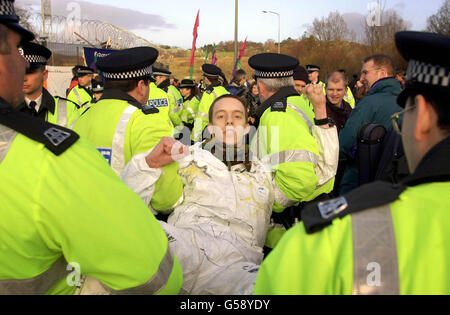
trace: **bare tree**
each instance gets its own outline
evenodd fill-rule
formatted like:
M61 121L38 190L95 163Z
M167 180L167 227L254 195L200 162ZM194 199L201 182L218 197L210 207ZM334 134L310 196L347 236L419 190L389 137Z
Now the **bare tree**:
M446 0L435 15L430 16L427 20L427 31L440 34L446 35L450 35L450 0Z
M381 25L377 26L369 26L367 23L365 26L365 38L364 42L370 47L372 52L381 50L382 47L388 46L393 44L394 40L395 33L400 31L407 30L411 24L403 19L395 10L389 10L385 11L381 11Z
M352 40L357 36L354 32L349 30L346 23L341 14L337 12L331 12L327 18L323 17L319 20L318 18L314 19L313 24L308 27L308 33L314 36L317 40L325 42L337 41L348 40Z

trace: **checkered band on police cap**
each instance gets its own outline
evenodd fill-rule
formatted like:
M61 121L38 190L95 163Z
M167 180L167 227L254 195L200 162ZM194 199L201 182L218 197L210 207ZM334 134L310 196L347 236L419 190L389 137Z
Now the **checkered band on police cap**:
M434 65L427 63L411 59L409 62L406 77L407 80L414 80L420 83L443 87L450 87L450 68Z
M290 77L294 75L294 70L269 72L267 71L255 70L254 75L255 77L264 78L281 78Z
M152 72L152 66L148 66L146 67L141 69L125 72L113 73L103 72L104 77L107 79L120 80L135 79L140 78L147 77L151 76Z
M28 61L31 64L38 63L45 64L47 63L47 59L45 57L38 55L24 55L24 59Z
M11 16L16 16L15 10L14 7L14 2L12 1L4 0L0 0L0 15Z

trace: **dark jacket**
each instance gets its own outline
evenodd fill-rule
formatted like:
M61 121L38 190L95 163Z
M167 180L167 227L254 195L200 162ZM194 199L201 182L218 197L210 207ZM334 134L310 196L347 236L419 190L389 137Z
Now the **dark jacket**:
M345 126L341 131L339 135L340 147L340 160L348 162L346 171L342 180L340 192L342 194L350 191L358 186L358 177L359 179L358 169L354 159L358 130L365 124L370 123L381 124L387 129L392 128L392 122L391 117L393 114L402 110L397 104L396 100L401 91L401 87L399 81L394 78L386 78L380 80L374 84L368 93L358 104L352 112Z
M327 110L327 116L332 119L335 123L338 131L338 133L343 129L346 123L350 116L352 109L350 105L346 102L343 100L340 108L331 103L327 98L326 108Z

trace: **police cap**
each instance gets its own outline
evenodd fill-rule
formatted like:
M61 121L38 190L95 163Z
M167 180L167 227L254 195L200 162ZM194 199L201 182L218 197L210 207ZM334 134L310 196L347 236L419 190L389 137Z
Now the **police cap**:
M196 85L194 81L189 79L183 79L180 84L179 87L180 88L194 88Z
M50 50L43 46L35 43L30 42L26 42L18 49L24 58L30 64L30 68L26 72L31 72L43 65L46 65L52 54Z
M93 72L95 71L91 68L86 66L79 66L77 72L77 76L80 77L91 74L95 73Z
M169 77L171 76L171 72L167 69L161 68L153 67L153 76L162 76Z
M149 79L152 74L152 66L158 56L158 52L155 48L149 47L137 47L135 48L125 49L113 53L99 60L96 64L97 68L103 72L105 79L110 80L130 80Z
M450 36L431 33L408 31L396 33L395 38L396 45L400 53L408 62L408 66L406 76L406 84L405 88L397 98L397 102L401 107L405 107L406 101L409 95L413 93L428 92L450 92Z
M287 55L271 53L261 53L253 56L249 58L248 63L251 68L255 69L254 77L259 78L282 78L289 77L293 76L295 68L299 65L299 61L297 59Z
M294 76L293 74L294 80L299 80L303 81L308 84L310 83L310 82L307 71L306 71L304 67L300 66L299 66L295 69L294 70Z
M96 84L92 86L92 92L96 93L100 93L104 91L104 85L102 83L98 82Z
M20 20L15 11L14 4L14 0L0 0L0 23L17 32L22 36L22 42L32 41L35 37L34 34L27 30L19 24L19 20Z
M218 77L222 74L222 70L218 67L216 65L210 64L203 64L202 67L203 75L209 77Z
M320 67L316 65L307 65L307 72L310 73L317 71L319 72L320 71Z

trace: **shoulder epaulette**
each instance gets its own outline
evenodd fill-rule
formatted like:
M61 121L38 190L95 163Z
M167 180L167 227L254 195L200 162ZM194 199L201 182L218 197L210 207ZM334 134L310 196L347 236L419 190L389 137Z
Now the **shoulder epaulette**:
M156 114L160 112L158 108L157 108L153 105L149 103L142 105L142 112L146 115L152 114Z
M271 111L274 112L286 112L287 106L287 100L286 98L275 102L271 105Z
M335 218L342 218L350 214L359 212L388 204L395 201L406 188L406 186L397 184L396 185L386 182L378 181L376 182L362 186L343 196L333 199L308 205L302 210L301 217L307 233L312 234L320 231L332 223Z
M0 123L18 132L31 139L44 144L46 148L56 155L59 156L72 146L79 138L78 134L71 130L57 125L55 125L28 115L18 111L11 110L0 114Z

